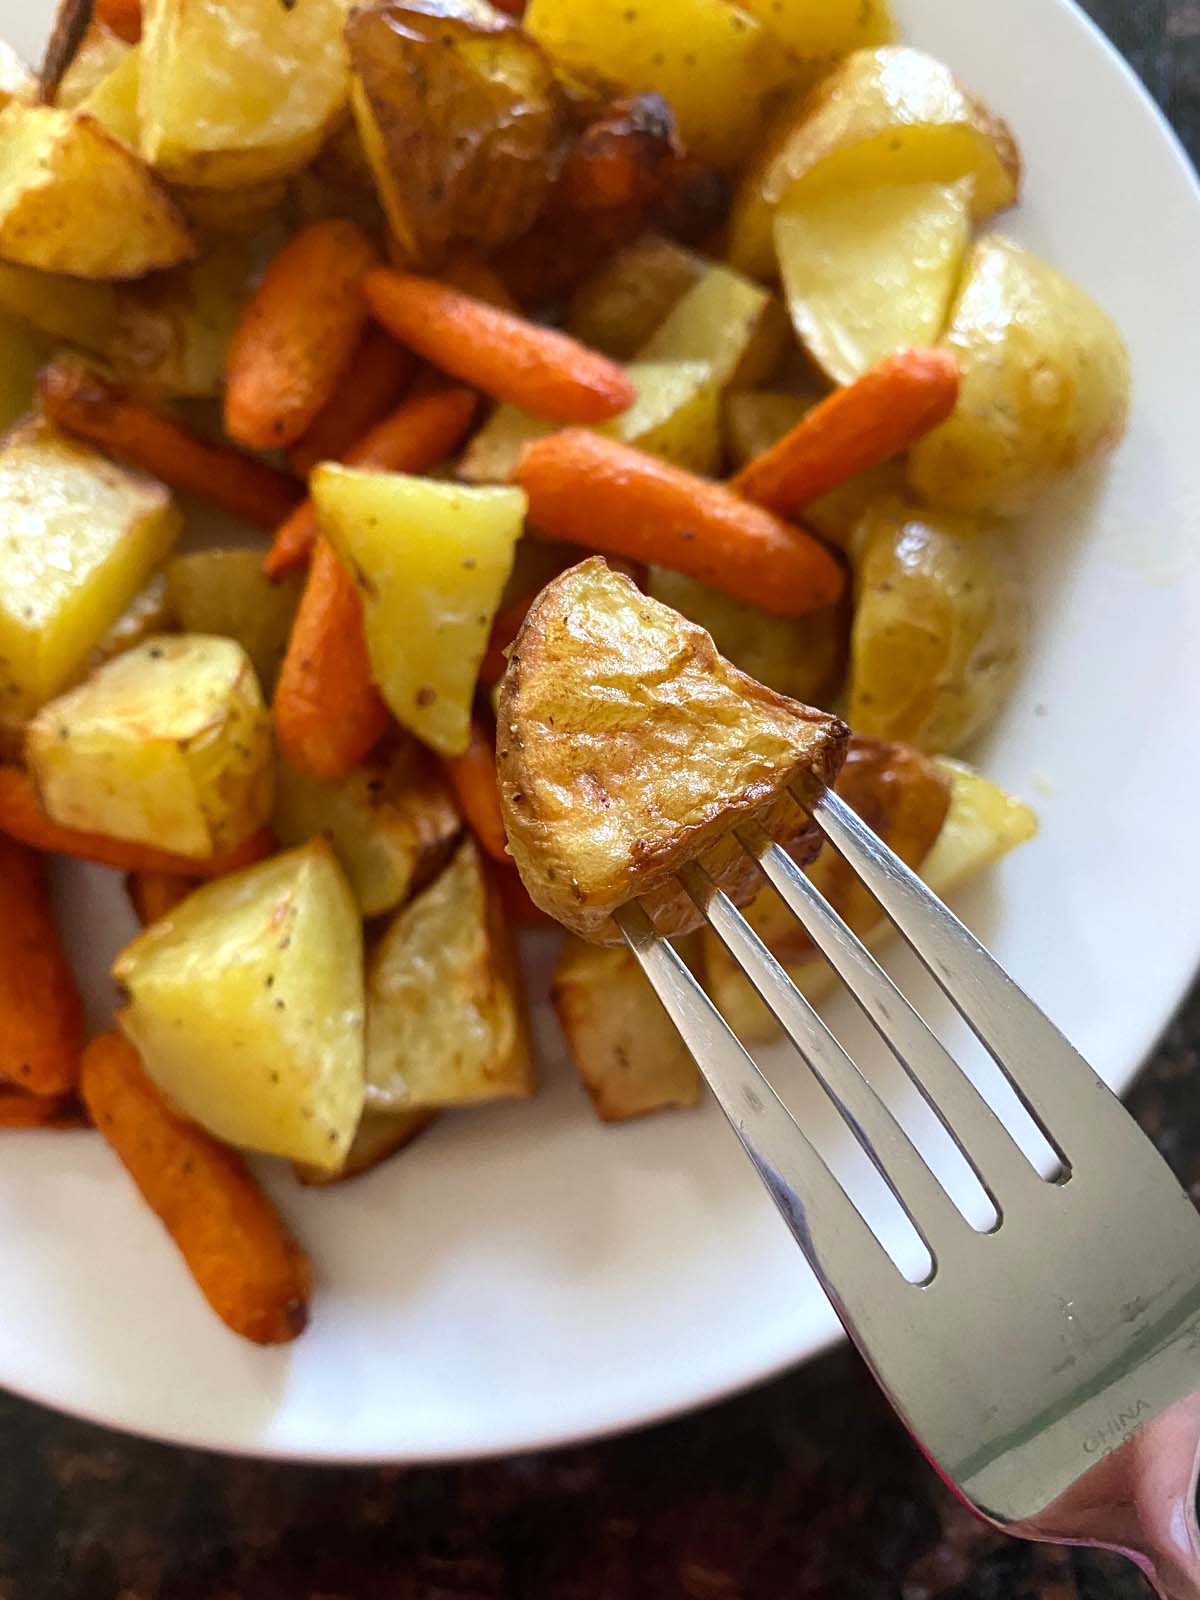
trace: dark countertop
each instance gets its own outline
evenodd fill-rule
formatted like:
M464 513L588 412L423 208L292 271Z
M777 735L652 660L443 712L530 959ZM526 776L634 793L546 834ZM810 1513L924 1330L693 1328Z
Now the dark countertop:
M234 1462L131 1440L65 1419L0 1394L0 1600L934 1600L1133 1600L1145 1591L1124 1565L1103 1557L1016 1545L984 1530L952 1502L892 1419L856 1361L843 1351L716 1409L617 1441L552 1454L439 1470L330 1470ZM1085 0L1086 7L1123 48L1179 128L1194 157L1200 154L1200 0ZM1200 1201L1200 990L1196 991L1154 1058L1132 1100L1135 1113Z

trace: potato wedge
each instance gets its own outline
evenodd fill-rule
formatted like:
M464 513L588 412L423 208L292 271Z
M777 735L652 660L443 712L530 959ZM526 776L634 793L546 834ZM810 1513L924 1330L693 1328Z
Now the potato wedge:
M848 716L856 732L902 741L932 753L954 753L982 731L1003 708L1020 667L1028 629L1028 600L1009 544L1000 536L953 515L932 513L893 500L869 512L857 532L856 610L852 631Z
M461 832L463 825L436 762L414 739L403 736L394 750L375 756L341 780L325 781L300 773L280 757L277 767L273 829L282 845L297 845L319 835L329 839L366 917L393 911L438 870Z
M402 262L421 268L438 267L452 248L490 249L525 234L542 210L557 166L565 127L566 102L548 58L532 37L511 17L479 0L367 0L350 11L344 33L351 66L351 96L355 119Z
M835 384L848 385L886 357L903 349L934 344L940 339L959 280L969 239L971 178L953 184L913 184L800 198L775 212L775 245L788 308L795 331L815 361Z
M661 93L672 106L685 145L703 159L725 169L735 166L747 155L761 124L764 103L787 75L788 65L779 42L745 10L727 0L661 0L658 5L628 6L624 0L530 0L523 25L570 75L586 84Z
M119 956L112 972L129 999L118 1021L141 1054L147 1073L180 1110L227 1143L332 1170L341 1168L358 1126L364 1095L364 1007L360 917L352 894L327 842L318 840L199 889L134 940Z
M88 657L87 673L94 672L106 662L143 642L152 636L173 630L178 620L167 586L165 575L158 571L133 599L112 625L102 635Z
M896 26L888 0L743 0L744 7L778 38L794 61L803 66L821 68L834 59L861 49L889 44L896 38Z
M397 719L440 754L460 755L469 743L471 705L480 663L523 525L527 499L515 488L473 488L416 477L322 465L311 477L312 495L323 530L354 577L363 598L366 640L377 684Z
M107 354L118 312L119 290L112 284L73 278L0 262L0 311L22 319L47 336L98 354Z
M111 71L97 83L78 108L81 114L87 115L110 134L134 151L140 149L140 120L139 105L141 70L141 45L128 50L114 65Z
M731 836L732 827L753 817L770 835L803 851L814 843L811 826L796 801L830 783L841 764L848 732L840 720L786 699L748 678L718 656L710 636L609 569L603 560L593 557L551 582L534 603L517 639L501 689L497 753L502 806L511 852L533 902L583 938L598 944L619 944L612 913L637 901L664 936L677 937L699 926L701 918L673 875L688 861L698 860L721 887L738 900L753 892L755 868Z
M406 1148L436 1120L437 1112L423 1111L391 1114L375 1112L365 1109L349 1151L341 1167L329 1170L298 1164L295 1169L298 1181L306 1187L327 1187L363 1175L381 1165Z
M1020 182L1020 157L1009 128L956 80L947 67L921 51L906 47L888 46L850 54L803 102L782 112L764 150L742 180L730 224L730 259L742 272L768 279L774 272L772 216L779 204L796 204L801 197L919 182L953 183L969 175L974 180L973 213L980 219L1015 202Z
M724 440L727 452L735 467L740 468L769 449L796 424L815 401L815 396L757 390L737 390L726 395L723 407Z
M130 279L189 260L196 249L182 217L165 190L135 154L93 120L79 113L13 103L0 112L0 257L17 264L88 279Z
M204 188L235 188L300 171L316 153L346 102L348 73L341 37L345 14L344 0L239 0L236 8L223 0L144 0L140 104L143 155L173 182Z
M599 1117L606 1122L621 1122L666 1108L695 1106L699 1102L702 1082L698 1069L640 967L627 948L601 948L569 936L555 968L552 997L575 1067ZM688 954L699 952L695 938L686 942Z
M703 257L660 235L648 232L615 254L573 294L566 320L567 331L584 343L619 360L632 360L678 301L700 280L708 267Z
M789 340L788 321L778 298L725 265L715 264L677 302L637 354L641 362L706 361L712 365L712 381L719 390L731 384L750 388L763 381L776 366Z
M57 85L53 98L54 105L61 109L77 110L130 52L131 46L102 22L92 20L88 25L79 46Z
M37 98L38 86L33 74L13 49L4 41L0 39L0 109L12 101L31 102Z
M797 618L772 617L694 579L665 568L650 567L645 591L709 633L719 653L747 676L792 699L811 704L828 705L838 690L847 653L849 619L844 607L832 607Z
M909 480L922 497L962 512L1013 515L1024 511L1047 489L1117 445L1127 426L1131 385L1130 358L1116 324L1084 291L1030 251L993 234L977 242L944 342L961 365L962 385L958 407L948 420L918 443L911 456Z
M371 1112L402 1113L529 1096L533 1091L533 1077L517 969L503 913L474 839L468 836L442 874L394 919L370 960L367 977L367 1107Z
M165 571L171 602L184 632L217 635L236 640L249 656L265 695L271 696L283 660L303 585L302 574L290 574L273 583L262 576L260 552L252 549L230 548L192 552L173 558Z
M19 718L37 709L74 679L99 639L134 598L177 538L182 523L167 490L152 478L119 466L41 423L31 423L11 433L0 447L0 717ZM47 549L56 552L53 563L44 559Z
M272 807L273 767L270 719L250 660L235 641L200 635L159 635L109 661L84 683L47 704L30 723L25 753L45 811L57 823L109 837L152 845L190 857L205 858L236 845L267 823Z

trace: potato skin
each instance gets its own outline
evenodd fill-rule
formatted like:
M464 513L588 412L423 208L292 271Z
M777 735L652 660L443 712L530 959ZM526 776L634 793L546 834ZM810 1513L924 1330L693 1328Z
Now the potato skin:
M497 752L502 806L512 854L533 901L579 936L601 945L621 942L611 913L638 899L661 935L673 938L696 929L703 919L674 876L683 865L697 860L734 899L744 901L757 889L757 869L730 831L750 819L808 860L815 853L816 835L801 804L834 781L842 761L849 730L838 719L796 703L754 682L719 656L710 636L592 557L550 584L533 605L514 646L500 693Z

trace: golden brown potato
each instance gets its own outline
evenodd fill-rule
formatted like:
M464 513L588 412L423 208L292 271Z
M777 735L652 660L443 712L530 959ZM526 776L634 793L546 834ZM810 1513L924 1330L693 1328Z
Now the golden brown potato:
M473 838L467 837L442 875L397 915L370 959L367 976L367 1106L372 1112L401 1113L530 1096L533 1082L520 981L501 904Z
M168 592L165 574L161 572L155 574L99 639L88 659L87 670L92 673L107 661L142 643L152 635L173 630L178 620Z
M297 1163L295 1170L299 1182L306 1187L327 1187L364 1174L376 1168L407 1147L436 1120L437 1113L430 1111L403 1112L392 1114L375 1112L365 1109L343 1165L334 1171Z
M948 514L935 514L893 500L870 511L857 532L856 609L852 632L848 717L857 732L907 742L932 753L952 754L981 732L1003 708L1019 668L1027 634L1028 602L1010 547L1001 536Z
M0 434L6 431L33 411L35 382L39 371L53 353L50 343L34 329L19 320L0 311Z
M615 254L573 294L567 317L568 332L589 346L620 360L632 360L678 301L700 280L706 269L704 258L663 236L649 232Z
M697 860L726 892L742 900L754 889L756 869L732 836L732 828L753 818L772 836L804 851L814 842L811 827L799 804L834 780L849 733L839 720L786 699L743 675L718 655L708 635L592 557L552 582L534 602L513 648L500 693L498 763L502 804L511 852L533 901L574 932L599 945L621 942L611 914L637 900L666 937L690 932L703 920L674 876L683 865Z
M53 96L53 104L62 109L77 109L129 53L131 46L103 23L93 19L86 27L81 40L59 82Z
M303 574L289 574L274 582L262 576L260 551L241 547L198 550L174 558L167 564L166 577L172 604L182 628L188 633L213 634L237 640L249 656L265 695L271 696L282 663L303 585Z
M692 288L681 297L637 354L641 362L706 361L712 366L712 380L719 390L729 384L751 388L770 375L790 340L787 317L778 298L724 264L712 264Z
M889 43L895 38L896 28L888 0L743 0L746 9L778 37L792 59L802 67L821 68L834 59L860 49Z
M78 109L135 153L140 147L139 95L141 76L141 47L137 46L126 52L107 75L91 90Z
M36 98L38 87L33 75L11 46L0 39L0 109L12 100L31 101Z
M910 483L924 498L959 511L1008 515L1021 513L1056 482L1116 446L1126 431L1132 378L1127 350L1114 322L1085 292L1030 251L993 234L977 242L944 342L959 362L963 378L959 402L950 418L917 444L910 459Z
M419 267L439 266L452 247L492 248L526 233L542 209L557 165L566 104L543 49L511 18L480 0L369 0L351 9L344 32L352 71L351 97L358 127L401 258Z
M98 354L107 354L117 316L120 290L113 284L70 277L0 262L0 310L19 318L49 337Z
M554 972L553 1002L574 1063L599 1118L615 1123L671 1107L692 1107L700 1100L701 1078L693 1060L633 955L627 948L602 948L568 937ZM688 941L688 953L697 953L694 940Z

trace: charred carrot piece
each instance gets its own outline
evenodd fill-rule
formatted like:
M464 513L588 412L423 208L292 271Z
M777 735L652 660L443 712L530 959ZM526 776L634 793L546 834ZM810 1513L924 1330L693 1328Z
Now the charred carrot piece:
M441 369L499 399L509 401L538 416L565 422L596 423L616 415L632 405L636 392L622 368L562 333L536 324L435 280L382 268L367 275L366 292L373 314L392 334Z
M195 882L177 874L151 871L134 871L126 876L126 891L139 921L145 926L163 918L195 889Z
M53 919L41 857L35 851L8 838L0 837L0 1077L35 1095L59 1095L73 1088L78 1078L83 1026L82 1002Z
M288 515L304 491L292 477L228 448L203 439L78 359L65 357L50 364L39 376L39 392L45 416L64 430L92 444L117 459L149 472L173 487L193 493L230 514L270 532Z
M381 259L373 241L357 223L335 217L314 222L302 228L275 256L246 307L228 348L225 402L225 430L237 442L251 449L285 448L296 442L331 400L347 371L367 324L368 310L362 288L365 275Z
M306 1327L311 1289L311 1265L239 1155L175 1112L146 1075L136 1051L124 1038L110 1033L95 1039L84 1053L80 1090L93 1123L118 1156L149 1206L163 1223L212 1309L234 1332L260 1345L279 1344L295 1339Z
M961 379L956 361L949 353L935 349L914 348L885 359L849 386L836 391L812 409L771 448L747 464L729 485L745 498L786 516L853 478L903 452L949 416L957 401Z
M579 544L599 553L658 563L696 578L775 615L800 615L836 603L844 587L844 572L834 555L813 536L732 493L729 489L588 430L566 430L533 442L523 450L513 479L529 497L529 525L540 536Z
M486 853L498 862L511 868L512 860L507 849L507 840L502 818L497 780L494 731L486 728L478 717L472 723L470 743L462 755L442 760L443 768L462 815Z
M268 829L260 830L229 850L205 859L194 859L140 844L63 826L50 819L42 809L31 778L21 768L0 765L0 833L42 852L54 853L126 871L162 872L194 881L218 877L267 857L275 849L275 842Z
M86 1127L86 1120L77 1101L70 1096L41 1097L9 1089L0 1089L0 1130L58 1129Z
M386 730L390 715L373 681L363 630L361 599L352 578L326 540L318 538L275 692L274 713L278 745L294 766L317 777L333 778L345 775L366 756Z
M414 355L373 324L367 331L333 397L287 454L290 465L304 479L321 462L338 460L396 405L415 375L418 366Z
M102 23L131 45L138 43L141 37L142 23L140 0L95 0L93 14L94 20Z
M478 399L473 391L459 387L444 387L407 399L344 455L347 465L397 472L418 473L427 470L451 452L469 428ZM280 527L262 565L267 577L278 577L307 561L318 534L317 518L311 500L304 501Z

